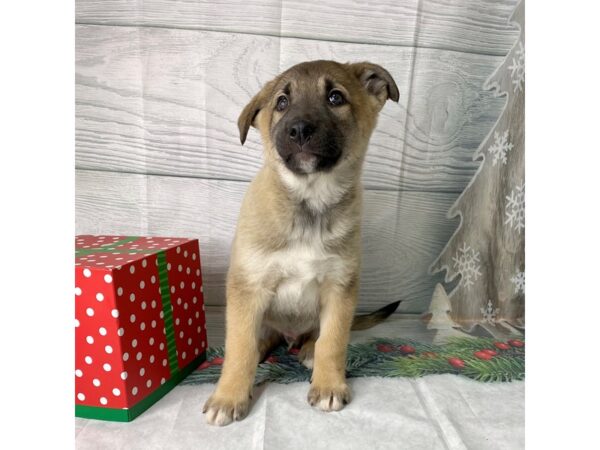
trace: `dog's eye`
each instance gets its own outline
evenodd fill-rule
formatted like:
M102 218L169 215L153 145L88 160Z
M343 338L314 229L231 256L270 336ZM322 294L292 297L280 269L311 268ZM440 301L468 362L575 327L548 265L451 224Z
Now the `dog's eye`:
M337 90L333 90L329 93L328 100L329 104L333 106L339 106L345 103L345 100L341 92Z
M283 95L278 98L276 107L278 111L282 111L286 109L288 105L289 102L287 97Z

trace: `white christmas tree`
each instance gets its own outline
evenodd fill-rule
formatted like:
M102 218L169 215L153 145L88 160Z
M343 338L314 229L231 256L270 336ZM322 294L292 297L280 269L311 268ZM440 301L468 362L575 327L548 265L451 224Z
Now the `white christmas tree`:
M442 285L438 283L435 287L429 309L422 318L427 322L427 329L449 329L457 326L457 324L453 322L449 315L451 308L450 300Z
M442 342L451 336L465 336L463 332L458 331L459 325L453 321L450 315L451 311L451 305L450 300L445 290L439 282L435 287L430 305L428 311L422 315L422 320L427 324L426 328L429 330L438 330L433 338L433 343Z

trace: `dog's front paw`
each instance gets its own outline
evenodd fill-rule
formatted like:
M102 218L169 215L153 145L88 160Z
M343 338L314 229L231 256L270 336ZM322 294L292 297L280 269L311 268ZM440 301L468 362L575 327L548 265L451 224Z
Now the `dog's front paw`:
M239 421L245 418L249 411L250 399L250 395L240 396L219 393L217 389L209 398L204 405L203 412L206 416L207 423L212 425L223 426L230 424L234 420Z
M312 383L308 395L308 401L311 406L316 406L323 411L338 411L351 401L351 395L349 387L344 383L333 386L319 386Z

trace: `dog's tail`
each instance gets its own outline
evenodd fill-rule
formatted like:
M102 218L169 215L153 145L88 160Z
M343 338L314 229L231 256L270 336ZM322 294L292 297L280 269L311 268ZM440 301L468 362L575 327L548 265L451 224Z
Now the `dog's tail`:
M392 314L398 307L401 301L396 301L385 306L373 312L366 314L354 316L351 330L357 331L358 330L365 330L370 328L382 322Z

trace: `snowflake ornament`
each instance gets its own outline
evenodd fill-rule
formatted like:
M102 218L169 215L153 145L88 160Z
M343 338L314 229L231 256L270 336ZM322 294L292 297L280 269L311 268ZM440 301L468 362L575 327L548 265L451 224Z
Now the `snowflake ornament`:
M511 72L511 76L513 87L514 92L522 91L525 80L525 52L524 47L522 41L520 41L519 46L515 53L515 57L513 57L512 64L508 68Z
M505 213L506 217L505 223L516 229L519 234L525 226L525 185L524 182L521 186L517 186L512 190L510 195L505 197L508 202Z
M509 131L507 130L502 134L496 131L495 130L494 137L495 142L488 148L488 152L493 155L493 165L495 166L499 159L503 164L507 164L507 153L513 148L513 144L508 141L508 137Z
M453 256L454 266L457 271L461 275L461 279L460 283L465 285L466 290L470 288L481 274L479 270L480 268L479 253L472 249L464 243L462 249L461 247L454 258Z
M515 275L511 278L512 283L515 285L515 293L517 293L521 292L525 293L525 273L520 271L517 271Z
M489 300L486 308L480 308L481 313L483 314L483 320L488 323L493 324L497 323L497 317L499 309L498 308L494 308L491 300Z

